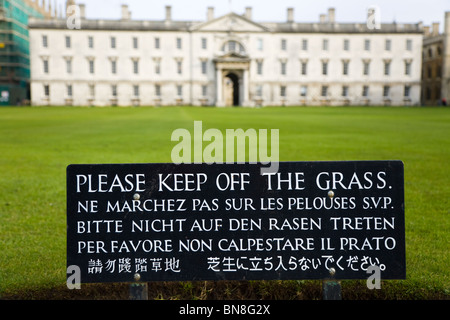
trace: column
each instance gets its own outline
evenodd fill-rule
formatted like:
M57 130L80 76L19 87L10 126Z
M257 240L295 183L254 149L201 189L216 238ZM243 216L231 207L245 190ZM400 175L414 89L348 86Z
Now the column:
M243 78L243 102L243 106L248 106L250 105L249 94L250 89L249 86L249 73L248 69L244 69Z
M216 106L224 106L223 97L222 80L223 82L222 75L222 70L219 68L217 68L216 73Z

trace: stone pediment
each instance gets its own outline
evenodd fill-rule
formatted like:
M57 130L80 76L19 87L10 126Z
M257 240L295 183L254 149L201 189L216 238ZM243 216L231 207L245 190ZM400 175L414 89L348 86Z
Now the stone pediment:
M233 52L230 52L223 55L217 57L213 60L216 64L216 68L221 69L242 69L247 70L249 67L250 59L248 56Z
M237 14L233 13L228 14L206 22L196 26L192 30L199 31L206 31L243 32L265 32L269 30L264 26Z
M223 62L230 62L234 61L239 62L247 62L251 59L248 58L248 56L244 55L234 52L230 52L223 55L219 56L214 59L214 61Z

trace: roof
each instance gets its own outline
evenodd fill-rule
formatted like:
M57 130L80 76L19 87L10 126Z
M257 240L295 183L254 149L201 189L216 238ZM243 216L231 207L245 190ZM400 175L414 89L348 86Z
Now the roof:
M369 29L365 23L334 23L326 22L322 23L272 22L259 23L232 12L230 13L208 21L140 20L105 20L81 19L81 28L87 30L142 31L183 31L187 32L218 31L249 32L299 33L423 33L423 28L421 23L400 24L401 23L383 23L379 29ZM67 29L66 19L56 19L46 20L30 18L29 23L29 28L34 29Z

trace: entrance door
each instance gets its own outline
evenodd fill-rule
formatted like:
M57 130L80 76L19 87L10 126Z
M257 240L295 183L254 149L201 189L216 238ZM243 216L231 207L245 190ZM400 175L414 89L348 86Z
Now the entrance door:
M240 97L239 96L239 79L237 75L233 73L229 73L225 76L224 81L224 92L225 104L228 106L239 106Z

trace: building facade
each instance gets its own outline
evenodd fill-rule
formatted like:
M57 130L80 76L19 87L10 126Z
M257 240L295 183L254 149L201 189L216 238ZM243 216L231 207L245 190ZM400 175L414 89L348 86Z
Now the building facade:
M214 105L218 106L319 105L415 105L420 103L421 88L422 24L381 24L380 29L369 29L365 23L336 23L333 8L316 23L295 23L292 8L288 8L286 22L262 23L252 20L252 9L248 7L243 15L232 12L215 18L213 8L208 8L205 21L176 21L172 19L171 7L167 5L165 19L157 21L141 21L133 20L127 6L122 6L121 20L85 20L85 7L81 4L80 9L81 29L68 29L66 19L39 20L33 19L29 22L32 53L31 74L32 105L91 105L95 106L118 105Z
M0 105L14 105L29 99L30 63L28 20L29 17L46 18L52 18L52 12L51 5L40 4L36 1L26 0L0 0Z
M450 12L445 12L444 29L443 33L439 33L439 23L433 23L431 28L428 26L424 27L424 34L422 58L423 58L422 75L422 104L427 105L440 105L444 103L448 104L448 100L450 97Z

